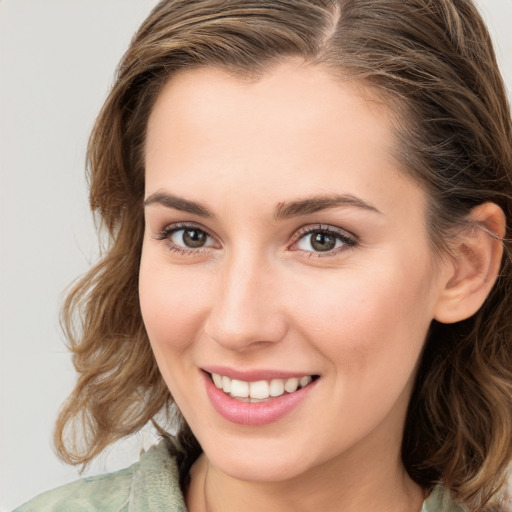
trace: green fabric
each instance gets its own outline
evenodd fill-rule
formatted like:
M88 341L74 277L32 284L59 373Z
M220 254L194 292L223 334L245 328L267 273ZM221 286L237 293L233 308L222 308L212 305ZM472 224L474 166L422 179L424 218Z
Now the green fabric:
M432 491L422 506L421 512L468 512L467 508L461 505L454 503L451 498L449 492L440 486L436 486Z
M126 469L108 474L85 478L42 494L14 511L16 512L186 512L184 500L179 485L179 474L175 460L170 457L168 449L165 443L161 442L142 455L139 462Z
M186 512L186 508L179 484L179 474L176 462L170 455L165 443L161 442L142 455L140 461L128 468L120 471L103 475L85 478L45 493L34 499L12 512ZM441 487L436 487L424 503L421 512L467 512L467 509L453 503L448 492Z

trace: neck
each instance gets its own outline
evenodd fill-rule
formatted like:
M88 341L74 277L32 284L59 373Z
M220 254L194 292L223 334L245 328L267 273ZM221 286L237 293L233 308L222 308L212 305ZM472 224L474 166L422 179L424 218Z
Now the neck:
M384 455L373 453L373 464L363 466L360 460L355 460L351 463L349 454L342 460L332 460L305 473L285 481L271 482L247 482L230 477L213 466L203 454L191 470L191 486L187 495L187 502L190 512L233 512L241 510L252 512L267 510L275 512L311 512L321 510L325 512L358 512L362 510L384 512L419 512L425 497L424 490L412 481L406 473L398 457L394 460L387 459L386 464L379 463Z

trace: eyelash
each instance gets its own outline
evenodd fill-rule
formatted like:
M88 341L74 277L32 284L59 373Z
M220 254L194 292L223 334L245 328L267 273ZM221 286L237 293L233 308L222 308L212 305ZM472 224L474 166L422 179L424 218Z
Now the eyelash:
M304 250L303 252L307 253L310 258L335 256L341 252L358 245L359 241L355 236L343 230L319 224L315 226L308 226L300 229L293 237L293 245L295 245L307 236L316 233L321 233L325 235L331 235L337 240L341 241L342 243L341 247L334 248L324 252L320 251L308 251Z
M320 251L297 249L291 249L296 251L300 251L307 254L309 258L334 256L343 251L358 245L359 241L355 236L345 231L328 226L319 224L315 226L309 226L299 229L293 236L292 246L298 243L307 236L316 233L320 233L333 236L336 240L342 242L341 246L324 252ZM165 242L169 250L184 256L199 256L209 249L212 245L195 248L188 248L177 245L171 240L172 236L180 231L194 230L206 234L212 241L216 238L205 228L196 224L180 223L167 226L157 234L156 239Z
M166 243L167 246L170 251L186 256L198 256L207 250L210 246L195 248L188 248L177 245L170 239L176 232L181 231L194 230L205 233L210 239L214 240L215 238L208 230L201 226L193 224L183 223L176 223L168 226L161 230L155 238Z

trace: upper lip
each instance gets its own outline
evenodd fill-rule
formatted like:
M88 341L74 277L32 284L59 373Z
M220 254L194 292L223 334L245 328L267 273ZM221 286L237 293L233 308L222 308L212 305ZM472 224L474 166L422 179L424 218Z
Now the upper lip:
M222 366L209 365L207 366L202 366L201 369L211 374L213 373L233 379L249 382L253 382L261 380L298 378L310 375L312 376L317 374L306 371L293 371L273 369L251 369L243 370Z

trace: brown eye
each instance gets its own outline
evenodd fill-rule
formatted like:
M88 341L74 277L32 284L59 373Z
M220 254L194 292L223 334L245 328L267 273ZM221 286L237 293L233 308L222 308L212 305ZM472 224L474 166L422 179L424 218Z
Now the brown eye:
M340 249L346 246L351 247L357 245L357 240L344 232L339 232L333 228L319 228L315 229L310 229L302 233L296 245L297 249L313 254L317 253L327 253L332 252L333 255L337 253L336 249Z
M330 233L319 231L311 233L311 237L310 242L311 246L314 250L322 252L331 250L336 247L336 237Z
M189 249L199 249L205 247L214 245L213 241L209 235L204 230L194 227L187 227L173 230L168 236L173 244L178 247Z
M192 248L196 248L204 246L207 240L208 235L202 231L197 229L190 229L186 230L183 230L183 234L182 239L185 246Z

